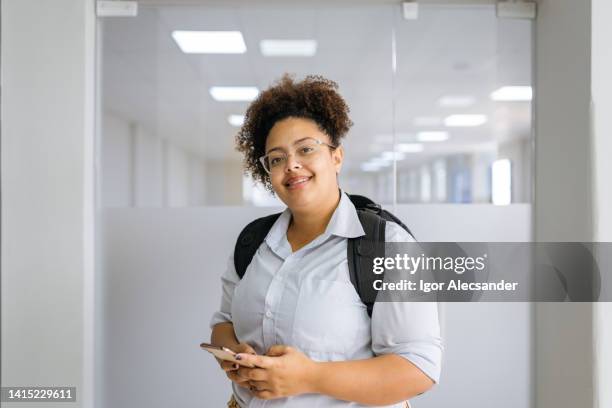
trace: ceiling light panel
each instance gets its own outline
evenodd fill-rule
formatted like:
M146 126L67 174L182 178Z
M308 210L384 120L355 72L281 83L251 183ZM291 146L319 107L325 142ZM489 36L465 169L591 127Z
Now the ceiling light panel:
M396 146L397 151L403 154L404 153L416 153L421 152L424 150L424 146L422 144L416 143L401 143Z
M474 127L483 125L488 120L486 115L478 114L472 114L470 115L452 115L445 118L444 122L445 126L452 127Z
M243 37L241 31L173 31L171 35L181 50L185 53L226 54L241 54L247 51L246 45Z
M268 39L260 41L260 50L262 54L267 57L311 57L315 55L317 50L317 42L314 40L287 40Z
M243 115L242 115L233 114L228 116L228 120L229 124L235 127L241 127L244 123L245 116Z
M500 88L491 94L491 99L495 101L516 102L527 101L531 101L533 96L532 86L505 86Z
M209 91L211 96L217 101L244 101L249 102L254 100L258 96L259 92L258 88L254 87L230 86L212 86Z
M445 141L449 139L449 133L445 131L425 131L417 133L417 140L420 142L440 142Z

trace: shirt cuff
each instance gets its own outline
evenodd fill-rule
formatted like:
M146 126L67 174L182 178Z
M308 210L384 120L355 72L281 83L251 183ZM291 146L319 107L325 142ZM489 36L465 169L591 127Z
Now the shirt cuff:
M433 364L422 357L411 353L407 353L403 354L397 354L408 360L412 363L431 379L435 384L439 384L440 371L439 367Z
M218 311L213 314L213 315L210 321L209 326L211 329L216 325L220 323L225 323L227 322L232 323L231 316L230 314L225 312Z

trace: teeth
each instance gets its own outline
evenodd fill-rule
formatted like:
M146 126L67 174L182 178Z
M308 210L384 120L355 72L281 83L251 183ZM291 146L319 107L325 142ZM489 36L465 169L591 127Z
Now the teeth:
M296 180L287 183L288 186L291 186L302 183L309 180L309 178L301 178Z

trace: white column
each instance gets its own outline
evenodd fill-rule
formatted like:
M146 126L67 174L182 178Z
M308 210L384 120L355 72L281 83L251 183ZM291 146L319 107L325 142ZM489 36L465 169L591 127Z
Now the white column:
M612 174L612 106L612 49L609 42L612 37L612 27L610 23L612 16L612 3L608 0L592 0L592 28L591 32L592 44L591 72L592 108L592 141L594 184L594 212L595 240L605 242L612 242L612 184L609 179ZM599 303L595 305L594 330L596 364L595 368L596 406L603 408L612 408L612 391L609 386L612 382L612 303Z
M1 5L2 121L1 125L2 239L2 386L77 386L77 403L56 404L68 407L93 407L93 362L94 194L94 84L95 20L93 0L4 0Z
M590 0L539 0L536 26L535 91L535 142L534 234L537 241L589 241L593 240L590 128L590 70L591 46L590 37L591 19ZM593 408L593 303L537 303L535 309L535 407L542 408L576 407Z

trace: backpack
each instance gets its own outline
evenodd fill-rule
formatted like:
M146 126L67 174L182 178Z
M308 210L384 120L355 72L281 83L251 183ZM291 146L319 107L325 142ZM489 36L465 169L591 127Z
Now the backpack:
M365 232L364 236L348 239L347 248L347 256L350 278L351 282L355 288L361 300L366 306L368 315L371 316L377 293L373 286L374 279L383 279L383 275L376 275L372 273L373 259L384 254L377 254L383 246L376 243L385 243L385 233L386 221L391 221L396 223L414 237L406 225L391 213L387 211L367 197L347 194L349 198L356 208L359 219ZM241 280L246 270L257 250L262 243L275 222L282 213L277 213L254 220L245 227L239 235L235 245L234 256L234 263L236 271Z

